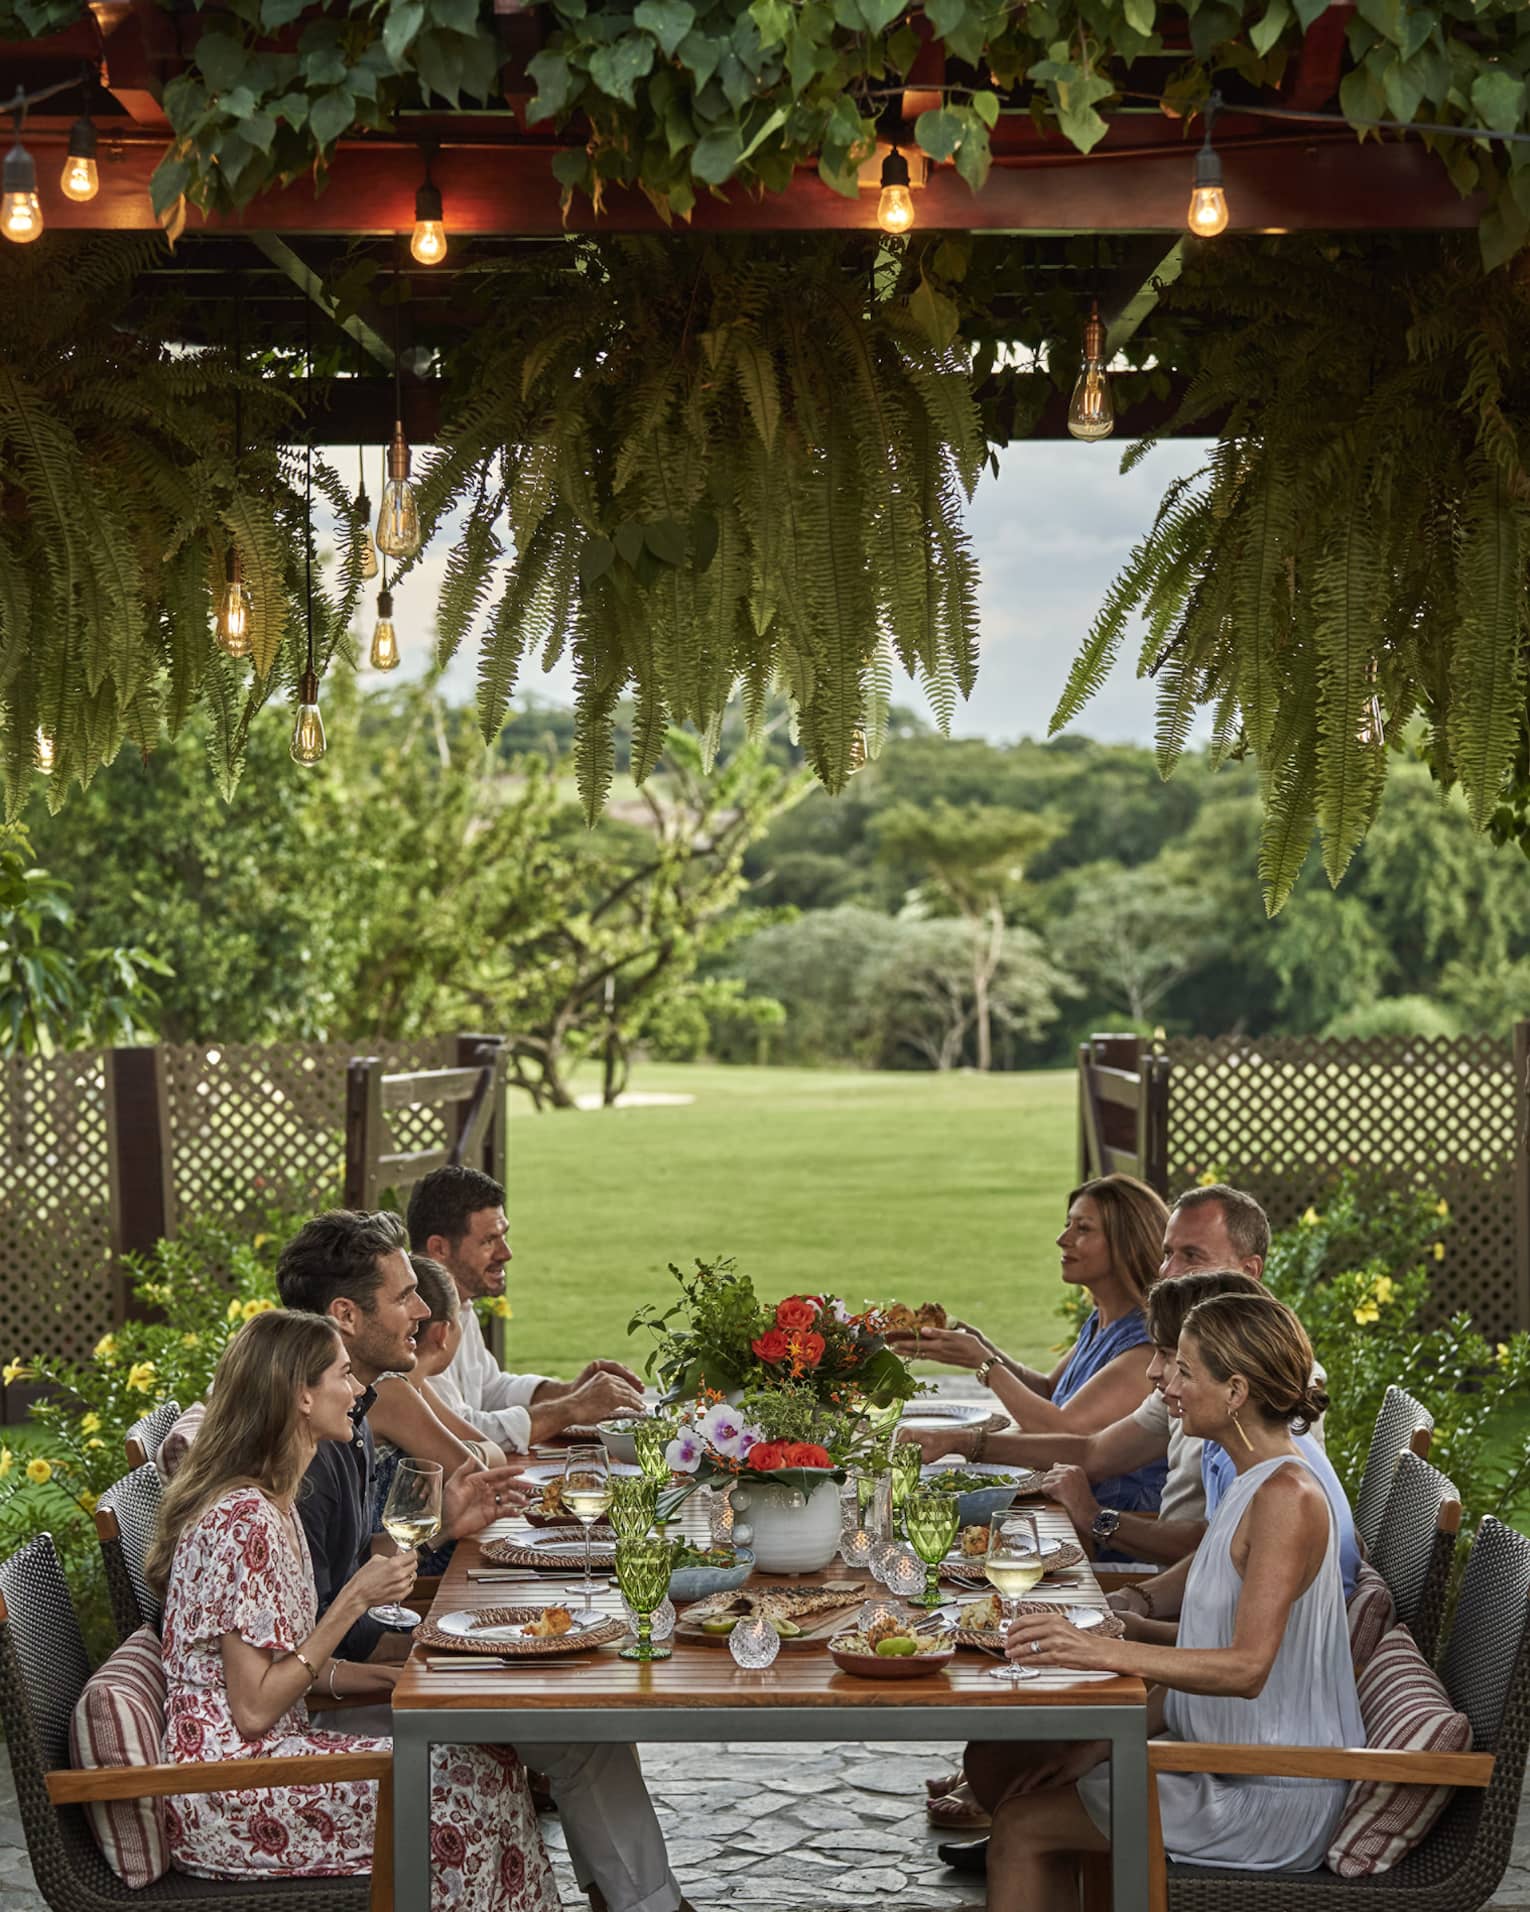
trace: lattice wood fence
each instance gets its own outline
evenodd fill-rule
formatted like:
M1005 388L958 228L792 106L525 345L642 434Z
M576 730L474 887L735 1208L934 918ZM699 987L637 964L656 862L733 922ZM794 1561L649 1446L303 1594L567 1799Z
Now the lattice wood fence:
M453 1066L464 1038L445 1036L400 1045L295 1043L252 1046L205 1043L4 1060L0 1065L4 1135L0 1153L0 1294L5 1301L6 1333L0 1353L45 1351L61 1359L83 1359L121 1315L123 1299L114 1256L174 1231L178 1215L215 1211L238 1223L276 1204L299 1209L339 1201L345 1172L346 1068L357 1053L380 1054L389 1072L407 1073ZM447 1142L452 1110L408 1106L390 1110L387 1121L398 1150L426 1150ZM0 1420L24 1419L27 1390L4 1389Z
M1397 1036L1348 1041L1313 1038L1172 1039L1165 1045L1170 1059L1167 1184L1176 1193L1208 1171L1252 1191L1265 1206L1275 1227L1287 1226L1324 1195L1344 1169L1362 1171L1390 1184L1426 1187L1446 1197L1452 1218L1434 1285L1443 1312L1465 1306L1489 1337L1530 1325L1530 1151L1526 1129L1530 1023L1520 1023L1512 1041L1485 1037L1422 1039Z

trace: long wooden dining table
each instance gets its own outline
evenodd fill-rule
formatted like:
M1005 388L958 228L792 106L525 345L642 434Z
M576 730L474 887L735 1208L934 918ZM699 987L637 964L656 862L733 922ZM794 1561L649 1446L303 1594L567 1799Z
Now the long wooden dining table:
M434 1745L548 1741L654 1743L1029 1740L1097 1739L1109 1743L1114 1912L1146 1912L1148 1901L1146 1689L1138 1679L1114 1676L1082 1680L1047 1668L1016 1688L990 1677L996 1662L977 1649L961 1649L946 1670L924 1678L865 1679L840 1672L823 1644L783 1650L764 1672L740 1670L723 1640L713 1645L674 1641L672 1658L642 1664L620 1659L615 1645L579 1653L577 1665L550 1658L475 1670L469 1660L443 1665L439 1652L415 1646L393 1693L396 1912L428 1912L430 1900L429 1760ZM564 1574L508 1583L477 1577L486 1567L476 1542L459 1542L432 1606L433 1613L516 1604L579 1603ZM1070 1571L1054 1593L1043 1584L1031 1597L1103 1608L1105 1597L1087 1563ZM749 1590L863 1578L868 1598L881 1592L870 1577L836 1563L822 1575L753 1576ZM1037 1507L1039 1530L1071 1539L1074 1531L1061 1507ZM491 1531L515 1534L526 1524L512 1520ZM922 1812L923 1798L909 1799L909 1814ZM618 1606L614 1592L601 1605Z

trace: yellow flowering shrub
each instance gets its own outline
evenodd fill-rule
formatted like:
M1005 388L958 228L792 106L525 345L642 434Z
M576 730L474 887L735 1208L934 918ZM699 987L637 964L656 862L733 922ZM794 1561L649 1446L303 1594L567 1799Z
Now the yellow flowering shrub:
M26 1479L36 1485L47 1484L53 1477L54 1469L52 1463L40 1456L27 1462L24 1471Z

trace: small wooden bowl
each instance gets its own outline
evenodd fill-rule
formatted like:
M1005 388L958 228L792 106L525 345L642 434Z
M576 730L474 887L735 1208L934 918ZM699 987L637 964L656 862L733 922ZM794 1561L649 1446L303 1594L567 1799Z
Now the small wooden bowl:
M874 1679L905 1679L945 1670L955 1657L955 1645L940 1652L902 1656L887 1656L846 1652L837 1648L832 1640L827 1644L830 1656L841 1671L859 1677Z

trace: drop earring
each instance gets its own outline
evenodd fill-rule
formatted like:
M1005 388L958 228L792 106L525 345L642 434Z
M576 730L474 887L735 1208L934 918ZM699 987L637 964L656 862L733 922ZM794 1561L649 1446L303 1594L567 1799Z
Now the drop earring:
M1246 1433L1236 1412L1230 1410L1230 1417L1246 1449L1253 1452L1253 1445Z

